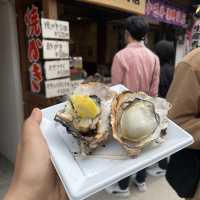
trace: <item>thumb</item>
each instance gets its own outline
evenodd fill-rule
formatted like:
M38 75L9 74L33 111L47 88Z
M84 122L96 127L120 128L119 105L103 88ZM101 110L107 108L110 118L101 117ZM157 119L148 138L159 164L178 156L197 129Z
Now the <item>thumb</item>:
M41 123L42 117L42 113L39 108L34 108L30 116L31 119L35 121L39 124Z

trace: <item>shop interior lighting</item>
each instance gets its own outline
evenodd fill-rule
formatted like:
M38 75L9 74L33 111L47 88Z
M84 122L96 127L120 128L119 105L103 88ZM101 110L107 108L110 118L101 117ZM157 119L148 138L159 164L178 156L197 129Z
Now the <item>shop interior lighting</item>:
M200 5L198 5L196 10L196 14L200 13Z
M82 17L77 17L78 22L79 21L82 20Z

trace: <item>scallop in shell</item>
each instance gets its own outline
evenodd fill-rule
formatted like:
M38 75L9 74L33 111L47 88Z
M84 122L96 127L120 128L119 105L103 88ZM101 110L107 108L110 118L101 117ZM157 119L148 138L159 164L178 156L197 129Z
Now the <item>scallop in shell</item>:
M166 130L167 126L167 113L170 108L170 104L164 99L156 97L151 97L142 92L134 93L129 91L125 91L117 96L113 101L112 106L111 122L112 128L113 137L126 149L129 155L134 156L138 155L140 153L144 146L152 142L153 141L158 140L161 136L162 130Z

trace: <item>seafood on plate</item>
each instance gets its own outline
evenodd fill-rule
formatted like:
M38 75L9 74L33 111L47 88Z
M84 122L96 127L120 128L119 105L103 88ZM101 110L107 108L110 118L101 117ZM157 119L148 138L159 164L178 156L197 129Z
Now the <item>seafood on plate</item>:
M146 145L154 141L162 141L161 139L164 133L166 133L167 125L168 125L167 114L171 106L166 100L158 97L151 97L147 95L143 92L134 93L129 91L125 91L114 98L112 105L111 119L112 131L113 137L125 148L130 156L137 156Z
M80 86L76 88L66 101L64 110L60 111L56 113L55 120L61 123L67 128L68 132L72 134L79 142L80 146L80 150L82 154L89 154L100 145L104 143L107 139L111 131L110 118L111 112L112 102L116 94L116 93L107 86L101 83L93 82L89 82L91 83L80 84Z

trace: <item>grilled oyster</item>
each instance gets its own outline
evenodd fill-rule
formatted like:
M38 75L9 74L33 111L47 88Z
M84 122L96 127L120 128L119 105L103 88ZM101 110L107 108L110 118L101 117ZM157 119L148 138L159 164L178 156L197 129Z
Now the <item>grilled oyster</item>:
M103 84L94 82L85 84L81 84L73 93L66 102L64 110L56 114L55 120L60 122L67 128L68 132L73 134L73 136L77 138L80 143L80 148L82 153L87 154L91 153L95 149L101 144L106 141L111 130L110 121L111 107L112 101L116 94L110 88Z
M113 137L127 150L128 154L132 156L136 156L140 153L144 146L148 144L153 141L158 140L161 136L162 131L166 130L167 126L167 113L170 108L170 104L165 100L157 97L153 98L149 96L142 92L137 93L133 93L129 91L125 91L117 96L113 101L112 106L111 123L112 127Z

